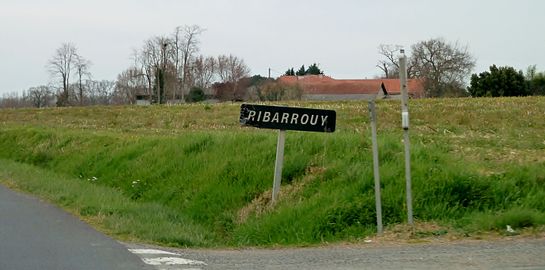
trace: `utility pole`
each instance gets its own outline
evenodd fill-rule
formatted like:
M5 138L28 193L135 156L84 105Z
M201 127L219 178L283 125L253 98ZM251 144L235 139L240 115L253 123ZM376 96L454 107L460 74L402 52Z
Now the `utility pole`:
M166 103L166 93L165 94L166 88L166 51L168 44L167 42L164 42L162 48L162 66L160 74L159 83L159 104Z
M407 78L407 68L406 63L407 59L403 49L401 49L399 58L400 76L400 83L402 98L401 100L402 104L402 127L404 131L405 164L406 188L407 216L408 214L408 224L412 226L414 225L412 204L411 175L410 151L409 130L409 122L408 101Z
M268 68L268 79L272 78L271 77L271 68Z

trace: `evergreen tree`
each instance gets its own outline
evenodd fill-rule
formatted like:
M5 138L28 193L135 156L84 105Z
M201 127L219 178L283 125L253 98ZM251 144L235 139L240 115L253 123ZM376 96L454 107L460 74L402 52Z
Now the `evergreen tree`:
M545 95L545 72L540 72L542 73L537 73L535 77L530 80L528 84L529 86L529 91L534 95Z
M490 71L486 71L479 74L473 74L471 77L471 82L468 90L473 97L488 96L496 97L505 96L524 96L530 94L528 90L528 85L521 70L517 72L513 67L506 66L497 68L495 64L489 67Z
M293 68L291 68L287 70L284 75L287 76L295 76L295 72Z
M186 96L185 95L185 100L188 102L200 102L205 100L206 98L205 94L202 88L196 87L192 87L190 90L189 94Z
M301 66L301 67L296 73L297 76L302 76L306 75L306 70L304 65Z
M323 74L323 71L319 69L319 68L315 62L314 64L310 65L308 69L306 70L305 74L308 75L319 75Z
M325 73L320 69L316 63L314 63L307 68L309 69L305 69L305 67L303 64L297 72L295 72L293 68L287 70L284 74L286 76L295 76L316 75L320 75Z

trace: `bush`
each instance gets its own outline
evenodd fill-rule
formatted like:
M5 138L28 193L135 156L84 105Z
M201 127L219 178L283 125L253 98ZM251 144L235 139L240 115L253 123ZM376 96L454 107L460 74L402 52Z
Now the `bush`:
M471 77L471 86L467 89L473 97L492 96L490 97L513 96L525 96L529 94L528 87L521 70L517 72L513 67L497 67L493 64L490 68L490 72L486 71L479 74L473 74Z
M274 82L272 83L267 83L258 88L258 96L260 100L265 101L270 101L291 100L300 100L302 96L302 91L301 87L297 85L293 86L289 86L284 84Z
M204 91L201 88L197 87L192 87L190 90L189 94L186 97L186 101L189 102L200 102L205 100L206 99Z

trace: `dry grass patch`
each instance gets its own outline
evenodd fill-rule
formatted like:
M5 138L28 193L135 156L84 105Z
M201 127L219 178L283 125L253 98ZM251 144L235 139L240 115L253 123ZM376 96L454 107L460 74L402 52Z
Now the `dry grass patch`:
M304 188L308 184L315 180L317 176L325 172L325 168L321 167L308 167L305 174L300 180L281 186L276 204L291 202L295 202L300 199L298 195ZM239 210L237 214L237 223L242 224L246 222L249 217L253 215L257 217L275 210L275 206L271 204L272 198L272 188L262 193L251 201L251 202Z

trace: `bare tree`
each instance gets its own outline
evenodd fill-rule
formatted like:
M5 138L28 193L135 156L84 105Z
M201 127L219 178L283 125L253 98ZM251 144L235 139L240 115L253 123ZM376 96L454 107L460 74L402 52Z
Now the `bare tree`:
M206 89L210 88L217 70L217 60L213 57L205 57L201 55L195 59L192 65L192 72L193 76L192 76L194 80L193 85L198 87L202 89Z
M173 48L174 64L177 76L180 80L180 87L181 85L180 93L183 101L185 92L190 88L189 84L191 76L190 72L191 70L191 64L194 56L199 50L199 35L203 33L206 30L197 25L192 25L188 26L177 26L173 34Z
M27 99L24 95L21 97L18 92L14 92L10 93L4 93L0 99L0 108L18 108L27 107L31 106L28 103Z
M65 106L69 105L69 97L70 77L73 70L78 57L76 48L74 44L70 43L63 43L60 48L58 48L52 58L48 62L47 67L50 73L54 77L59 78L62 82L62 88L57 100L57 106Z
M233 85L233 99L236 100L240 99L237 92L238 88L238 84L239 80L243 78L248 76L250 71L242 59L232 55L227 56L225 55L220 55L217 60L218 64L218 74L223 83L228 83Z
M410 61L414 71L414 76L425 79L425 89L427 97L438 97L448 95L452 95L456 96L465 94L465 82L475 65L475 60L468 51L467 46L461 46L457 43L452 44L448 43L442 39L438 38L420 42L411 46L412 54Z
M402 47L401 45L390 45L382 44L378 46L379 54L385 58L378 61L377 67L384 73L384 78L395 78L399 77L399 66L397 57L396 57Z
M85 89L85 85L83 82L84 76L88 80L92 79L91 78L91 74L89 70L91 63L90 61L79 55L76 55L75 67L75 71L77 76L78 81L77 82L78 93L76 96L80 106L83 106L85 97L84 96Z
M145 82L145 89L144 93L139 93L150 96L150 103L151 101L153 80L153 73L143 51L139 51L135 49L133 51L133 56L134 66L128 69L134 69L132 76L137 76L142 78ZM118 76L118 82L119 80L119 74Z
M111 104L112 98L114 94L114 91L116 83L114 81L104 80L99 81L93 80L88 80L86 85L88 94L89 102L90 105L107 105Z
M147 85L146 77L141 75L141 70L135 67L126 70L117 76L117 80L115 84L114 96L116 100L116 103L125 104L135 104L137 95L150 94L146 92L146 83Z
M184 95L192 85L194 77L191 73L193 68L193 63L195 56L199 49L199 35L205 30L195 24L190 26L177 26L171 36L159 36L153 37L145 41L142 49L133 51L134 66L140 71L139 74L147 80L147 91L151 98L157 102L162 103L166 101L167 97L173 100L179 99L183 99Z
M419 78L423 79L426 96L430 97L449 96L459 96L465 94L465 82L474 66L475 61L468 51L466 46L461 46L456 43L452 44L448 43L442 39L437 38L419 42L411 46L411 53L407 67L407 74L409 78ZM378 62L377 66L383 73L385 78L397 78L399 75L399 68L397 56L401 46L399 45L379 45L379 54L384 57Z
M141 74L145 77L148 83L148 92L157 102L162 103L166 100L167 92L175 92L175 83L167 83L173 80L170 78L175 78L175 70L172 63L173 54L173 50L169 49L174 43L169 37L156 36L145 41L141 51L134 51L134 57L135 65L141 70Z
M378 46L379 54L384 58L379 60L378 64L376 65L383 73L383 78L399 78L399 63L398 57L401 49L404 47L400 45L382 44ZM408 78L414 78L415 76L413 66L410 62L407 66L407 74Z
M229 82L233 83L246 76L250 73L249 69L244 62L244 60L235 56L231 55L228 56L224 55L220 55L217 60L218 64L218 74L220 78L223 82Z
M40 108L49 106L51 102L53 99L53 91L51 91L50 87L43 85L35 87L33 87L29 88L26 94L26 99L35 107Z
M140 52L135 52L135 62L138 62L143 75L146 79L148 87L147 86L147 91L150 97L150 98L154 95L153 86L155 79L156 69L159 64L159 57L156 51L155 45L152 39L149 39L145 41L143 46Z

